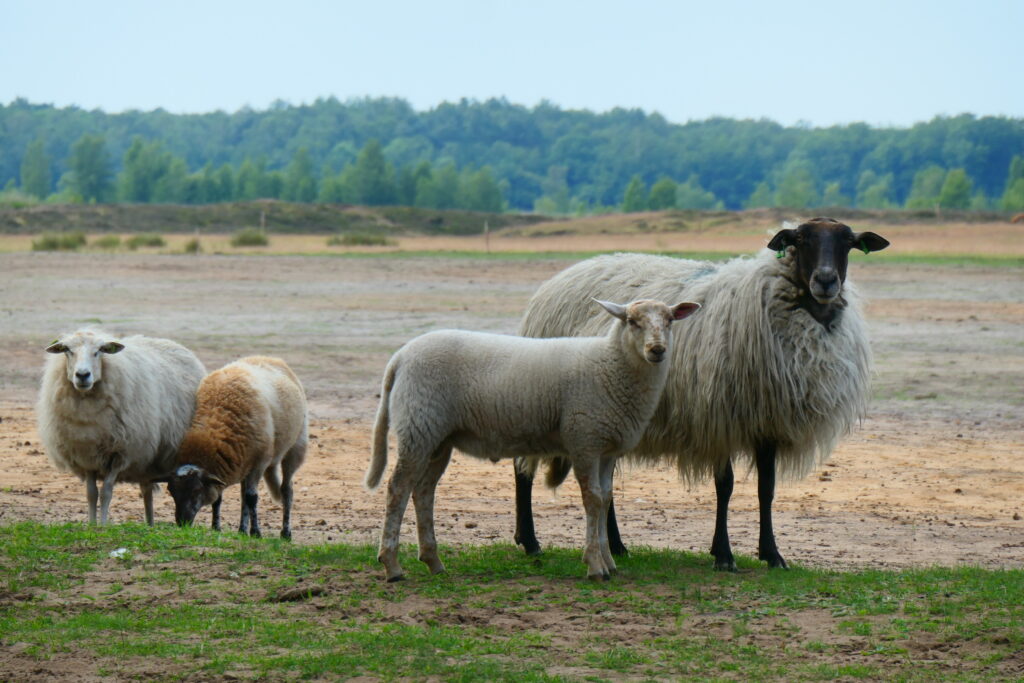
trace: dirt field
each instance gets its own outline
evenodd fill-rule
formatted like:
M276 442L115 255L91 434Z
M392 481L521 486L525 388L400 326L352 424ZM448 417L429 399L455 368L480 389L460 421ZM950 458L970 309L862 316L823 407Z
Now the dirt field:
M528 297L539 283L572 262L561 258L503 259L392 256L372 259L299 256L21 253L0 253L0 524L22 519L56 522L86 518L84 485L52 469L35 434L33 403L46 344L61 332L94 322L119 333L143 333L174 338L192 348L211 369L245 354L264 353L283 356L305 382L314 418L311 456L296 478L295 542L374 542L383 513L383 492L366 493L361 486L380 375L389 355L410 337L440 326L513 333ZM878 371L870 417L809 478L781 486L776 499L776 527L781 553L792 563L837 568L975 564L987 567L1024 567L1024 270L1012 267L989 268L886 264L882 259L853 254L850 275L865 294ZM687 490L670 470L629 470L616 478L617 506L626 543L706 551L712 535L714 494L710 483ZM514 525L511 462L485 463L456 455L438 490L438 535L442 543L510 542ZM1020 234L999 226L973 228L968 240L957 231L926 233L911 226L890 234L896 253L1024 253ZM764 243L763 231L740 235L709 234L687 243L670 236L521 239L538 251L619 248L751 250ZM571 484L555 494L535 492L538 533L542 543L578 547L583 535L581 506ZM730 524L735 552L757 553L756 481L752 475L737 484ZM114 497L113 520L141 519L142 506L133 486L121 485ZM263 495L265 531L276 531L280 511ZM467 248L473 241L412 242L404 248ZM173 519L171 498L157 496L157 519ZM239 502L233 490L223 506L227 521L237 519ZM410 511L402 539L415 540Z

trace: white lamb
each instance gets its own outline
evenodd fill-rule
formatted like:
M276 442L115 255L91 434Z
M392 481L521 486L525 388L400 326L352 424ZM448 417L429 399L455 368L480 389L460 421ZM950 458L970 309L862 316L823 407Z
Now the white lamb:
M379 484L386 465L388 425L395 427L399 456L390 480L378 559L385 565L388 582L403 578L398 556L400 524L411 492L414 498L421 560L435 573L443 571L434 534L433 507L436 485L448 465L453 447L480 458L563 455L573 463L586 511L586 543L584 557L590 578L608 578L616 568L609 549L605 524L616 457L635 446L654 411L665 384L670 346L670 323L691 315L700 305L684 302L671 307L660 302L646 300L624 305L598 301L615 319L605 337L538 339L450 330L435 331L413 339L396 353L386 367L374 434L373 455L364 483L371 491Z
M45 350L52 355L45 364L37 409L38 431L49 459L59 470L71 472L86 482L90 522L96 523L98 497L100 501L100 522L106 524L114 486L117 481L139 483L144 502L146 523L153 525L152 482L172 469L179 444L191 420L195 405L195 392L206 370L193 353L173 341L136 335L118 340L99 329L83 329L58 339ZM102 494L97 491L97 479L102 479Z

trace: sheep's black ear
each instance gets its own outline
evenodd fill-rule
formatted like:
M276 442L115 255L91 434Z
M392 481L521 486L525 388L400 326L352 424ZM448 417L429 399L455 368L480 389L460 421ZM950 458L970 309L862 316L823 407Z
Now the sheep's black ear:
M889 241L873 232L862 232L854 235L853 240L854 247L866 253L883 250L890 245Z
M611 315L621 320L625 321L627 316L627 311L626 306L612 302L604 301L595 298L592 300L599 304Z
M673 320L681 320L691 315L696 312L701 308L701 304L690 302L682 302L672 307Z
M786 228L788 229L783 229L776 233L768 244L767 248L774 251L779 251L791 245L795 244L796 230Z
M68 351L68 347L62 343L58 340L55 340L44 350L48 353L57 354L64 353Z
M110 354L114 354L120 352L125 348L124 345L118 342L109 342L99 347L99 350L104 353Z

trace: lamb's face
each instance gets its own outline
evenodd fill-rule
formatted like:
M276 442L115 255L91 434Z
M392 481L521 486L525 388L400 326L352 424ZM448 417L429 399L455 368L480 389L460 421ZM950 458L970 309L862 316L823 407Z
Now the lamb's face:
M175 521L180 526L191 525L203 505L211 503L220 497L223 486L223 482L205 472L202 468L192 465L182 465L170 476L159 481L165 481L168 486L168 490L175 502Z
M89 392L102 380L103 370L103 355L117 353L124 349L124 344L103 337L91 331L80 331L54 342L45 350L49 353L65 355L66 375L69 382L77 391L84 394Z
M638 356L653 364L661 363L668 355L671 339L671 323L689 316L700 308L699 304L687 302L669 306L659 301L647 300L640 300L624 306L608 302L598 301L609 313L623 321L626 333Z
M872 232L854 233L849 226L829 218L815 218L793 229L785 229L778 232L768 244L770 249L782 252L789 247L794 247L794 264L802 286L818 304L831 304L839 298L846 278L849 252L853 247L862 250L866 253L883 249L889 245L888 241Z

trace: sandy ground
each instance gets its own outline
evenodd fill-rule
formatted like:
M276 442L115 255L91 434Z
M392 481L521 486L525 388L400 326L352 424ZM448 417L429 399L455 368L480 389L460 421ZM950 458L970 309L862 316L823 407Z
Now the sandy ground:
M296 542L374 542L383 515L384 495L361 489L380 375L390 354L410 337L440 326L513 333L527 299L538 284L573 261L560 258L500 260L411 256L364 259L303 256L3 253L0 262L0 524L28 518L51 523L86 519L84 486L70 475L56 472L42 452L32 409L46 345L60 332L96 323L118 333L142 333L173 338L192 348L211 370L240 356L263 352L284 357L303 380L311 401L313 442L307 465L299 472L293 524ZM779 487L775 523L781 552L792 564L838 568L972 564L990 567L1024 567L1024 270L1010 267L994 268L894 265L856 253L849 274L866 296L877 371L870 417L811 476ZM710 482L686 488L670 469L630 469L615 478L620 525L627 544L707 551L712 534L714 494ZM491 463L457 455L438 489L436 519L441 543L510 542L514 528L512 462ZM573 484L549 494L538 486L534 504L541 543L578 547L583 535L582 510ZM757 539L756 481L753 474L738 483L732 506L731 535L736 553L755 555ZM536 251L638 247L635 236L603 236L602 243L531 239ZM971 235L972 253L1020 252L1020 242L1005 242L1001 226L990 236L980 228ZM112 509L114 521L142 518L142 505L132 485L120 485ZM690 247L673 244L650 248L753 249L762 237L717 236ZM280 510L263 495L264 531L276 532ZM223 507L227 520L238 519L238 495L231 490ZM173 519L171 498L157 495L158 520ZM402 539L415 540L411 510ZM907 229L907 242L929 244Z

